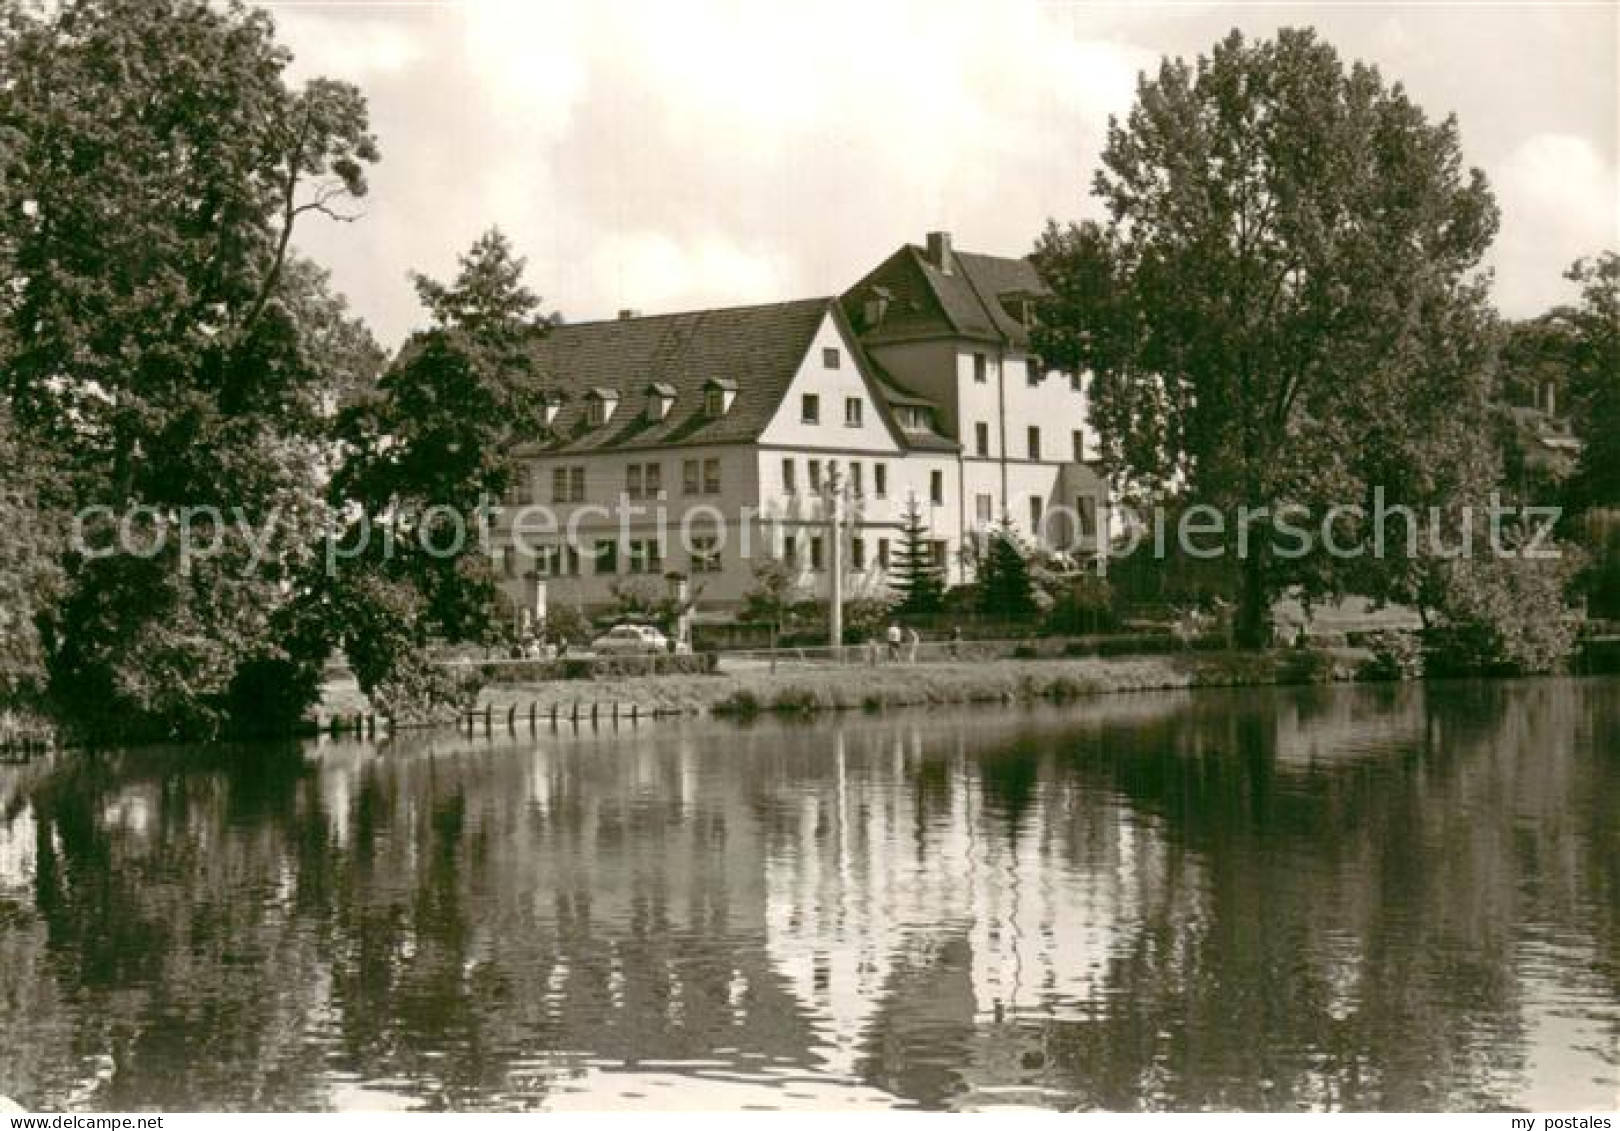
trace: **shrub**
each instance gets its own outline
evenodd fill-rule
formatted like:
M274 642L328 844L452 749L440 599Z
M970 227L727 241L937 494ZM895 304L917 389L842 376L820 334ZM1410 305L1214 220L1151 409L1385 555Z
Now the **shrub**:
M773 710L783 713L809 713L815 711L821 704L815 692L809 688L800 686L789 686L781 689L772 697L771 706Z
M762 704L757 694L750 688L739 688L717 702L711 708L711 712L715 714L748 717L756 715L762 710Z
M1280 654L1277 682L1285 684L1310 684L1330 682L1335 676L1335 663L1331 653L1317 648L1307 647L1290 650Z
M1414 633L1394 631L1380 631L1366 635L1362 642L1372 654L1357 668L1357 678L1366 681L1396 681L1418 679L1424 675L1424 651L1422 639Z
M1430 670L1459 671L1508 670L1533 673L1553 670L1563 664L1573 652L1578 629L1564 598L1565 587L1577 565L1574 554L1555 559L1476 555L1445 562L1441 606L1446 631L1430 635L1430 657L1438 666Z
M661 654L615 656L566 656L552 660L534 660L478 664L477 669L482 679L491 684L510 685L552 681L681 674L711 674L717 669L718 657L713 653Z
M1054 635L1071 634L1093 634L1112 630L1117 624L1113 606L1113 592L1106 580L1089 573L1074 577L1065 578L1050 590L1052 602L1043 619L1043 630Z

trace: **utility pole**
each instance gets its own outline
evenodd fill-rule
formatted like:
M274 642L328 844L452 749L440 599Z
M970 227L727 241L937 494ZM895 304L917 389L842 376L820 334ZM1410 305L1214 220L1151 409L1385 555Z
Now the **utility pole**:
M829 611L829 641L835 659L841 658L843 629L843 596L841 518L841 503L843 490L838 463L834 460L829 462L827 482L829 501L831 592Z

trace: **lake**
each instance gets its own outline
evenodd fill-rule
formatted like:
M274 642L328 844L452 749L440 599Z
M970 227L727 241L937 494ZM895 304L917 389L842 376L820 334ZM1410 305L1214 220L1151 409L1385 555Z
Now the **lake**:
M1091 1109L1610 1109L1620 1104L1620 679L1122 694L1061 708L889 712L747 725L697 721L353 742L119 751L0 770L0 1091L33 1110L1045 1107Z

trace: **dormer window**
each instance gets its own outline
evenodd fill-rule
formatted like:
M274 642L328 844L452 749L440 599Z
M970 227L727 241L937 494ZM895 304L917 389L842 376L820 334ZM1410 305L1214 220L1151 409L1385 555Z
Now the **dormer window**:
M729 379L716 378L708 381L704 388L704 414L712 419L723 416L729 411L737 392L736 382Z
M619 400L618 391L608 388L598 387L589 390L586 395L586 417L588 425L595 427L603 425L611 418Z
M1003 312L1026 328L1035 326L1038 320L1038 311L1037 302L1040 296L1028 291L1014 291L1004 293L998 296Z
M932 430L932 415L930 410L923 407L906 405L896 408L896 417L903 430L914 432L925 432Z
M893 296L886 288L875 286L869 289L863 303L862 316L864 327L869 330L881 324L886 316Z
M561 398L555 393L542 393L540 397L540 409L541 421L547 428L554 424L561 407Z
M676 391L673 386L662 382L655 382L647 388L646 418L650 423L664 419L670 411L676 398Z

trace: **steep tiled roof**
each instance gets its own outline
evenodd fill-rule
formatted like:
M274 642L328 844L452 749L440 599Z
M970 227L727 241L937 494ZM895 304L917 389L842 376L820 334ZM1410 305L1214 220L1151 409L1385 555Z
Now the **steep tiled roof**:
M548 441L526 445L526 449L561 452L747 442L756 438L774 415L833 300L820 298L790 302L555 326L534 346L535 382L539 389L562 396ZM593 389L617 390L620 404L610 419L598 428L587 425L584 394ZM735 382L736 396L726 414L711 418L703 412L704 387L709 381ZM675 401L664 418L650 420L641 403L651 383L673 388Z
M1029 260L959 252L952 253L950 273L939 270L922 247L907 244L843 295L841 300L844 310L868 341L879 342L950 335L1027 347L1029 329L1007 310L1002 300L1013 295L1042 295L1049 292ZM881 324L871 328L864 324L864 306L875 287L890 295L887 309Z

